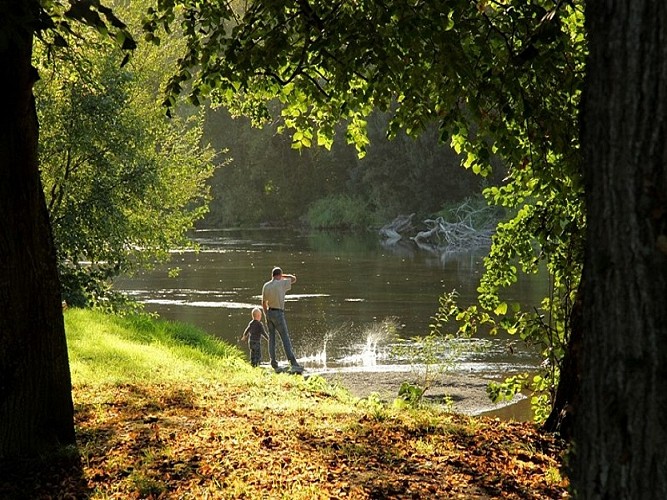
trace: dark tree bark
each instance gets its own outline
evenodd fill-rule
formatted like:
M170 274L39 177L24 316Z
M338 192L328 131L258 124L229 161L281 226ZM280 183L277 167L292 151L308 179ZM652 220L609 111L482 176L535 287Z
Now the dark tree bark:
M572 439L575 414L575 410L578 404L581 379L581 353L583 338L582 298L584 283L582 279L577 292L577 297L572 308L570 318L570 335L560 370L560 376L552 410L542 428L548 432L558 432L562 438L569 441Z
M584 159L587 214L587 243L583 276L585 283L583 302L584 337L581 396L577 411L572 477L573 486L579 498L638 499L665 499L667 493L667 3L645 0L591 1L586 4L590 51L582 110L581 140Z
M0 459L22 456L35 456L59 445L74 443L73 409L69 368L54 244L39 174L37 152L38 126L32 89L37 76L31 65L32 39L39 2L16 0L6 2L0 26L0 322ZM12 20L5 17L6 12L12 13Z

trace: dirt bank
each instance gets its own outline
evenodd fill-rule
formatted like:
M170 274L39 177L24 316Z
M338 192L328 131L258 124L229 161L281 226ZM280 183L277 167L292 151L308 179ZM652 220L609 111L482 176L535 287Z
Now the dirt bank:
M446 373L441 375L428 390L424 396L427 401L438 404L444 402L447 395L453 404L452 410L456 412L471 415L476 415L506 407L509 403L493 404L488 398L486 388L490 380L476 375ZM338 371L319 373L326 379L347 389L356 397L365 398L376 392L383 401L391 401L396 398L401 384L406 381L417 385L417 377L410 372L374 371ZM516 403L526 398L519 394L512 403Z

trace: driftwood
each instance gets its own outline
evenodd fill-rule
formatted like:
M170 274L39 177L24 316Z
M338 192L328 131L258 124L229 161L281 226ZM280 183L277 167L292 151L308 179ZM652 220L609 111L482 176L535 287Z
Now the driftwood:
M396 242L403 238L403 233L411 233L415 230L412 221L415 214L413 213L409 215L399 215L391 222L382 227L379 231L379 233L385 240L389 240L389 242Z
M430 229L423 231L418 232L415 236L411 238L416 242L420 243L431 242L437 242L439 239L439 233L444 230L444 225L445 223L443 217L439 217L435 220L429 219L423 220L424 224Z
M418 248L435 253L456 252L463 252L473 250L490 245L497 221L495 215L494 209L490 207L476 208L468 203L464 203L454 213L455 222L446 222L442 216L434 219L427 219L422 222L426 228L414 234L415 229L412 225L413 213L409 216L399 216L380 230L380 234L386 239L385 245L395 244L404 237L404 233L412 232L415 236L408 236Z

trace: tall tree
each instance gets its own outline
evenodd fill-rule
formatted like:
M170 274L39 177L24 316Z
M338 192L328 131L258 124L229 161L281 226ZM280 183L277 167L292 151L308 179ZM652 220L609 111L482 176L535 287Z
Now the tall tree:
M667 94L667 4L645 0L606 1L592 0L587 2L587 26L590 38L590 53L582 112L582 145L585 162L586 204L589 222L583 279L584 287L583 315L585 335L581 397L576 420L576 442L573 484L578 498L667 499L667 298Z
M0 460L17 456L35 456L56 446L74 443L73 404L55 250L38 168L38 125L32 88L39 76L31 64L34 37L47 29L70 31L74 21L96 26L106 33L110 33L126 48L131 48L134 43L121 22L96 0L81 0L67 8L57 1L19 0L3 0L0 4L0 187L0 332ZM55 36L54 43L62 43L62 37Z
M208 192L206 181L213 171L213 150L202 143L203 109L184 117L193 107L181 108L177 116L168 119L158 102L161 98L158 82L165 79L179 41L178 37L167 41L159 48L147 43L138 47L129 63L121 68L122 52L106 40L100 40L92 30L81 28L75 36L65 36L68 46L59 50L57 63L52 62L44 44L37 44L34 59L41 77L35 88L40 129L40 168L56 244L64 299L70 304L81 307L91 305L113 307L116 303L110 280L120 274L169 258L171 249L191 244L186 233L205 212ZM139 17L146 9L133 1L131 13L123 13L123 18Z
M69 370L55 253L46 206L41 186L37 158L38 126L32 89L38 75L31 63L33 31L40 14L39 2L17 0L0 3L0 157L0 283L0 440L0 458L35 453L55 446L74 442L73 411Z

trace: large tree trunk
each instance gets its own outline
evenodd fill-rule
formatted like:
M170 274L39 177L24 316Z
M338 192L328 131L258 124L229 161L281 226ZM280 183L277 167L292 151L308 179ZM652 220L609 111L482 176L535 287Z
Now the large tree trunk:
M582 111L582 145L584 157L588 222L584 274L584 341L581 397L575 424L575 454L572 475L573 485L580 498L639 499L667 499L667 66L667 3L644 0L589 0L586 15L589 32L590 52Z
M0 23L0 168L0 458L37 455L58 445L74 443L73 410L69 369L55 252L38 169L37 149L38 127L32 91L37 72L31 67L32 33L35 24L29 21L39 3L16 0L5 11L14 14L15 24L4 18Z

